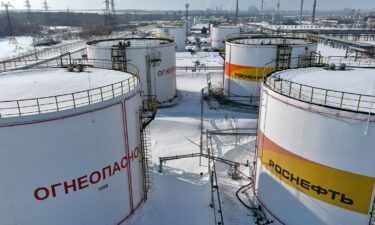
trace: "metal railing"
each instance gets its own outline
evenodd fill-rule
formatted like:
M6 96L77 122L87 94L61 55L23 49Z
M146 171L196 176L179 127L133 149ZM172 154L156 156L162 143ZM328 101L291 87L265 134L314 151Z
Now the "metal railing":
M359 59L353 56L352 57L334 56L328 56L330 57L325 57L325 62L328 64L334 63L337 64L345 63L348 67L352 67L369 68L375 68L375 60L370 58L359 58Z
M264 82L266 86L279 93L294 99L309 103L341 109L358 112L369 113L375 113L375 96L365 95L347 92L344 92L320 88L302 84L282 79L275 76L269 76Z
M338 91L315 87L298 83L283 79L278 76L276 71L264 78L265 85L277 92L288 97L309 103L325 106L357 112L368 113L375 113L375 96L346 92ZM356 68L375 68L375 61L368 58L358 58L339 56L324 57L319 55L315 55L304 58L299 57L297 64L290 68L320 67L328 66L332 63L338 64L345 63L347 67ZM264 68L275 63L275 60L266 64Z
M33 68L64 68L70 65L78 64L82 64L89 67L93 67L101 69L112 69L113 64L112 60L96 59L75 59L65 58L65 56L61 56L60 58L50 59L45 60L41 59L40 62L35 62L34 60L12 61L0 63L0 77L2 72L6 72L15 70L19 70ZM132 74L139 77L139 69L135 65L128 63L124 67L125 72Z
M138 67L127 63L127 71L122 71L134 75L134 76L112 84L91 89L67 94L57 95L45 97L25 99L5 101L0 101L0 118L33 115L66 110L94 104L115 98L135 89L140 82L138 78L139 76ZM37 68L65 67L70 64L69 60L55 60L42 65L38 65ZM94 63L100 62L99 66L104 66L111 63L111 61L99 60L88 60L84 61L80 60L86 66L90 66ZM100 68L102 67L95 66L95 68ZM78 60L73 61L78 63Z

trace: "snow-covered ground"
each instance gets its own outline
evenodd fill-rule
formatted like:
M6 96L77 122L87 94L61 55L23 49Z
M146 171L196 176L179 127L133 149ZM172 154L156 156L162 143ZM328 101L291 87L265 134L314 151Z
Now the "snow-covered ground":
M217 52L198 52L194 54L192 54L189 52L177 52L176 55L176 65L179 66L195 66L195 62L199 61L200 65L203 66L223 66L224 61L221 57Z
M346 52L346 50L344 49L340 49L331 47L326 45L320 44L319 43L317 50L317 52L321 54L323 56L345 56Z
M18 36L20 37L16 37L17 43L15 44L9 43L9 37L1 38L0 39L0 47L1 51L0 56L0 60L4 60L10 58L16 57L24 53L34 52L33 42L33 38L30 36ZM59 45L53 46L40 46L36 47L36 50L40 50L54 47L78 41L79 40L63 40Z
M157 172L159 161L159 157L193 153L199 153L200 129L200 90L206 86L207 79L205 73L178 73L177 80L177 86L181 93L181 101L179 105L169 108L159 109L157 117L151 124L152 149L154 168L154 187L149 199L125 224L130 225L162 225L166 224L185 225L193 225L214 224L214 210L209 207L211 194L207 163L207 159L202 159L202 166L199 166L199 158L191 158L169 161L163 165L163 174ZM234 181L228 177L229 166L217 163L216 168L218 176L224 220L226 224L247 225L253 225L253 219L250 213L236 198L235 193L240 186L246 184L249 180ZM204 127L211 130L246 127L256 127L255 115L223 110L211 110L205 103L204 108ZM252 151L255 137L245 137L237 139L230 137L214 137L214 149L216 155L227 159L245 163L247 159L253 159ZM244 167L242 172L249 174L248 168Z
M8 58L17 56L19 54L31 51L33 50L33 44L32 37L30 36L23 36L19 37L16 37L18 44L10 44L9 42L9 38L0 38L0 46L1 52L0 59Z

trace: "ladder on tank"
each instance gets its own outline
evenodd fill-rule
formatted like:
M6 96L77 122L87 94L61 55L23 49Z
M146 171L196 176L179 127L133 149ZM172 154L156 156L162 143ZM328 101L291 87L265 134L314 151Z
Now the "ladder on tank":
M282 70L290 68L291 60L292 47L288 44L286 40L283 40L283 43L278 45L277 48L276 66L276 70Z
M370 214L370 220L369 225L375 225L375 199L374 197L372 208Z
M121 41L118 44L118 45L113 46L112 50L111 48L112 69L115 70L123 71L125 72L127 70L126 65L126 58L125 45L123 45Z
M141 150L142 158L143 180L143 189L144 191L143 196L145 202L148 198L148 193L152 190L153 186L153 176L152 161L151 146L151 142L149 126L150 122L155 118L157 110L157 98L154 96L143 96L142 106L140 110L141 132Z
M142 137L141 146L142 158L143 178L144 200L146 201L148 198L148 193L152 190L153 186L153 176L152 163L151 144L150 131L148 126L141 131L141 139Z
M152 52L146 56L147 69L146 73L147 81L147 95L151 95L152 93L152 81L153 77L152 74L151 67L154 68L160 65L161 61L161 52Z

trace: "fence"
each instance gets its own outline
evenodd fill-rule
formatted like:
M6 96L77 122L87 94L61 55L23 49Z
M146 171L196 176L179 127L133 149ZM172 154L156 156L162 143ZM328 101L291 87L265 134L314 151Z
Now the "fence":
M70 43L62 44L50 48L34 51L29 52L20 54L19 56L12 58L5 59L1 61L0 62L0 63L9 62L19 61L28 60L37 60L41 58L46 58L56 56L85 47L86 42L84 41L78 41Z
M100 87L82 91L66 94L45 97L6 101L0 101L0 118L41 114L51 112L56 112L76 108L101 102L120 96L134 89L138 86L139 82L138 78L139 74L137 67L128 63L126 72L135 75L116 83ZM52 61L47 64L40 65L37 67L47 68L64 66L64 62L60 64L62 61ZM100 60L90 60L85 63L92 63Z

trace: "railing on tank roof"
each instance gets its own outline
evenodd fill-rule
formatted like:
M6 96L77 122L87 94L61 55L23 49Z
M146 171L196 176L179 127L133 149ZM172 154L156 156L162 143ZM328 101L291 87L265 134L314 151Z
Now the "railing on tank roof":
M87 42L87 45L94 45L107 42L117 42L122 41L124 42L131 41L131 43L129 47L136 47L149 46L149 45L153 46L155 45L156 46L161 45L174 43L174 40L167 38L160 38L138 37L124 37L120 38L114 38L100 39L94 40Z
M76 64L83 64L90 67L95 67L101 69L112 69L113 65L112 60L96 59L81 59L59 58L49 59L29 60L21 60L2 62L0 64L0 77L1 73L10 71L27 69L34 68L64 68L69 65ZM128 63L124 63L124 72L129 73L139 77L139 69L135 65Z
M308 103L344 110L369 114L375 113L375 96L339 91L315 87L283 79L277 76L277 70L264 79L264 84L276 92L285 96ZM375 68L375 61L367 58L363 58L355 60L343 57L336 56L334 57L316 57L315 63L306 67L319 66L326 66L332 63L345 63L348 67L357 68ZM293 68L306 68L299 65L299 66Z
M0 118L4 118L42 114L52 112L57 112L70 109L73 109L98 103L120 96L135 89L139 84L140 82L138 78L139 74L138 68L131 64L126 64L126 71L122 71L134 75L134 76L115 83L99 87L67 94L58 95L36 98L25 99L4 101L0 101ZM92 67L92 65L87 63L96 63L95 68L104 69L108 69L110 60L96 60L93 59L89 60L72 60L75 61L87 62L81 65ZM66 59L66 64L62 61L61 60L45 63L32 68L64 68L70 63Z

